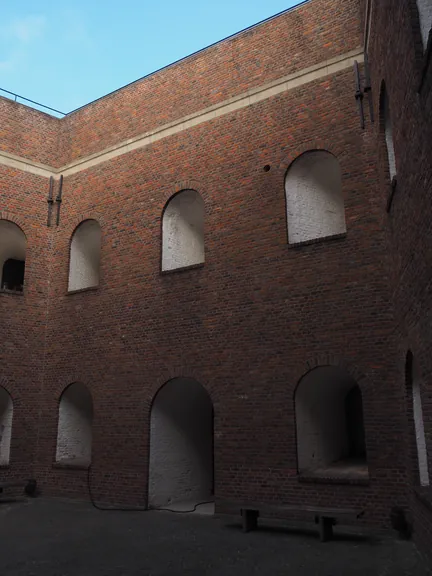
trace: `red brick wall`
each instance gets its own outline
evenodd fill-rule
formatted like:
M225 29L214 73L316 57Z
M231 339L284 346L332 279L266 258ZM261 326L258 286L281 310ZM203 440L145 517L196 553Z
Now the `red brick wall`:
M24 293L15 294L0 292L0 367L0 383L9 393L13 399L14 407L10 463L8 467L0 469L0 478L22 478L31 477L34 472L33 464L38 435L38 421L43 381L47 309L47 279L50 236L46 227L46 198L48 190L47 179L35 176L0 165L0 218L11 221L20 226L27 238L27 246Z
M387 0L382 2L375 1L369 56L371 64L375 108L378 113L381 81L385 81L391 111L397 169L397 184L390 213L385 217L385 227L391 262L394 307L396 311L399 337L397 382L404 388L404 365L407 351L411 350L420 369L424 425L429 458L429 471L432 472L432 328L430 320L432 245L430 241L432 164L431 136L432 132L432 67L422 49L418 15L415 0ZM407 425L403 430L409 447L414 446L414 452L408 448L406 462L411 488L423 497L412 496L412 516L416 538L429 554L432 537L432 489L419 489L415 448L414 429L409 396L406 400ZM383 137L378 122L375 127L380 179L381 208L384 212L390 189Z
M359 21L359 0L313 0L266 23L241 33L234 37L207 49L81 109L66 118L66 123L72 135L71 141L70 160L82 157L141 134L242 93L249 89L346 53L361 46L361 27Z
M44 164L56 166L59 146L59 138L60 120L42 112L0 96L0 150L9 153Z
M65 385L77 379L88 384L95 399L93 491L99 498L146 504L149 406L156 391L169 378L180 375L193 376L208 389L215 405L216 495L366 506L369 521L386 522L391 504L404 502L402 466L394 430L401 428L400 392L393 388L395 357L389 348L394 328L389 283L382 263L385 257L375 168L370 159L375 145L372 133L360 131L353 90L353 75L351 69L202 125L65 179L62 223L55 236L43 421L38 460L46 490L82 493L83 471L50 470L55 449L57 401ZM359 367L364 398L371 482L369 486L302 485L297 480L293 395L296 384L307 369L306 362L320 354L331 355ZM290 163L301 151L322 146L333 152L341 161L348 232L346 238L295 248L288 248L283 178ZM167 199L181 187L193 187L203 194L206 206L206 263L204 268L160 276L161 214ZM68 246L74 227L84 217L96 217L103 227L101 289L67 296ZM262 171L265 164L271 164L270 172Z
M65 386L77 380L89 385L95 404L92 488L97 499L145 505L147 493L150 404L157 391L170 377L193 376L207 388L215 406L215 483L217 496L362 507L366 509L366 521L386 526L391 506L407 504L405 444L399 431L405 430L404 393L400 378L399 337L392 308L392 281L379 169L376 164L377 134L371 127L361 131L354 96L354 74L348 69L224 116L65 178L60 227L46 230L46 181L23 175L22 184L13 174L4 197L16 201L15 186L20 191L17 213L30 222L36 279L28 282L48 316L44 357L42 348L45 318L37 306L21 317L40 330L29 367L27 348L23 346L2 365L8 379L21 383L23 396L40 420L36 436L26 447L35 455L35 473L44 492L87 497L86 471L53 467L57 429L58 400ZM361 46L359 3L353 0L314 0L299 8L81 110L60 123L58 151L52 151L53 162L80 157L285 74ZM308 369L308 364L343 364L356 377L363 393L370 481L368 485L305 484L297 479L293 394L297 383ZM290 163L303 151L322 147L336 155L341 164L347 224L347 237L293 248L287 245L284 178ZM194 188L202 194L206 207L206 262L203 268L160 275L161 213L168 198L181 188ZM102 261L100 289L66 295L70 236L78 223L89 216L98 219L102 228ZM26 339L18 315L9 321L24 343ZM46 282L39 291L38 275L49 278L50 298L46 307ZM21 449L16 447L14 459L21 463Z

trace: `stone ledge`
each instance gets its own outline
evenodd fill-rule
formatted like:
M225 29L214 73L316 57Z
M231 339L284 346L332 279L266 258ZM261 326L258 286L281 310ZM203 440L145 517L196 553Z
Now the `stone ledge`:
M175 269L163 270L160 271L161 275L166 275L196 269L204 268L205 264L206 263L197 263L199 264L194 264L187 266L176 268Z
M294 243L289 243L288 246L290 248L296 248L308 245L311 245L329 241L338 239L342 239L347 237L347 231L342 233L336 234L328 236L311 239Z

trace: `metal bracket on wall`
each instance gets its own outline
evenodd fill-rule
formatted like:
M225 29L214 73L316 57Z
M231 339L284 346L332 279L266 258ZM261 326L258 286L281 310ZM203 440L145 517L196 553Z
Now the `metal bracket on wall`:
M56 224L58 227L60 220L60 211L62 199L62 193L63 179L63 175L60 176L59 184L59 188L58 193L56 198L57 208L57 213Z
M360 124L362 129L366 128L365 127L365 122L363 106L363 99L364 95L361 86L361 82L359 66L357 59L354 63L354 70L356 86L355 98L358 104L359 113L360 117Z
M364 58L365 74L365 81L364 94L368 95L369 106L370 116L371 123L374 123L374 111L373 106L372 91L370 75L369 63L367 54L366 53Z
M51 225L51 221L53 202L54 202L53 197L53 186L54 180L52 176L51 176L49 180L49 189L47 201L48 205L47 226L48 227L52 226Z

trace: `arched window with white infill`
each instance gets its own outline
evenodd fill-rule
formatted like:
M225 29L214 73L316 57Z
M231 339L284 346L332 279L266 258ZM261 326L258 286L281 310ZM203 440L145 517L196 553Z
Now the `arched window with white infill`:
M7 220L0 220L0 284L1 290L19 292L23 292L25 268L27 241L24 233L19 226L12 222Z
M194 190L182 190L173 196L168 202L164 210L162 224L162 270L167 271L204 263L204 201L198 192Z
M0 465L7 465L9 462L12 431L13 407L12 399L8 392L2 387L0 387Z
M285 181L286 206L287 214L288 238L290 244L321 238L333 236L346 232L346 226L341 174L339 162L331 153L323 150L313 150L303 154L292 163L287 173Z
M393 180L397 173L396 161L394 145L394 137L392 119L388 95L384 82L381 89L380 106L380 116L381 130L384 135L389 170L390 180Z
M65 389L60 399L59 408L56 461L66 463L73 465L86 465L91 463L92 439L93 404L91 394L85 385L81 383L73 383Z
M83 222L75 229L71 240L68 290L71 291L99 286L100 270L101 244L101 229L99 223L95 220L90 219Z
M427 447L424 426L422 401L421 386L421 381L418 369L412 353L408 351L406 361L406 384L409 407L409 411L412 415L412 421L414 425L414 430L416 450L416 457L418 469L418 480L421 486L430 486Z
M417 0L417 5L419 16L421 36L422 37L423 49L426 50L428 43L430 33L432 26L432 0Z

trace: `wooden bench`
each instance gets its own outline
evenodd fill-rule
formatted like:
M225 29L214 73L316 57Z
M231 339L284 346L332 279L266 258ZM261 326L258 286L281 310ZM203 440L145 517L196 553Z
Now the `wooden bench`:
M7 488L20 488L22 487L26 495L30 496L34 496L36 492L37 484L36 480L31 479L29 480L23 480L19 481L19 480L0 482L0 494L4 492L2 491Z
M261 503L241 502L224 500L217 503L227 507L239 509L242 517L243 532L248 532L256 529L258 524L258 517L278 513L289 513L298 512L313 516L316 524L319 524L319 530L320 540L324 542L332 539L333 533L333 526L341 519L356 520L360 518L364 515L364 511L340 508L332 508L303 505L282 505Z

